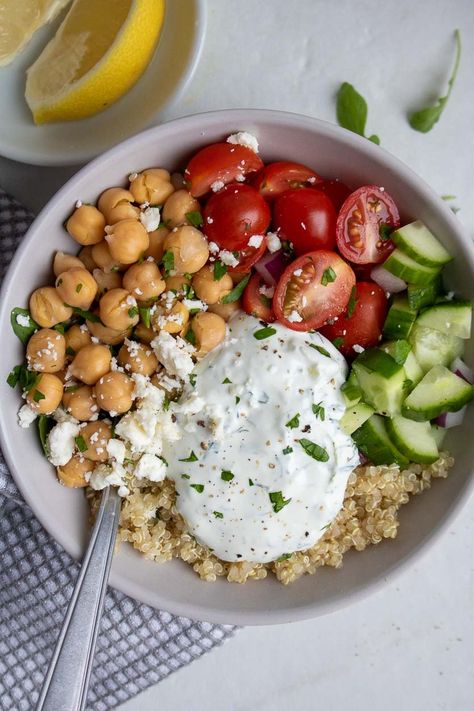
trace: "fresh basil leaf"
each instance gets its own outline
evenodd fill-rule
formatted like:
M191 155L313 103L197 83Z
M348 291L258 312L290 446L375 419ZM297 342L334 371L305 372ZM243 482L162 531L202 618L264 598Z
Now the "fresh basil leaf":
M10 316L10 320L13 331L23 344L26 344L33 333L39 329L39 325L33 320L28 310L22 308L16 307L12 309Z
M322 447L308 439L303 438L298 441L300 445L307 454L314 459L318 461L325 462L329 460L329 456L326 450Z
M245 288L247 284L250 279L251 274L249 273L226 295L221 299L221 303L225 304L232 303L240 299Z
M44 399L45 399L45 394L40 391L36 389L33 395L33 401L37 403Z
M336 114L339 125L365 138L365 130L368 112L367 103L363 97L359 94L352 84L347 82L343 82L338 90L336 106ZM367 139L378 145L380 144L379 136L372 135Z

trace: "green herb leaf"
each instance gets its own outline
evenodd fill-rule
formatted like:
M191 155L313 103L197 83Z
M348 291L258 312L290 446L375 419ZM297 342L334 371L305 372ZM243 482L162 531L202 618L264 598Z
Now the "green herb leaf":
M281 491L277 491L275 492L270 492L269 497L272 504L274 512L277 513L281 510L287 505L291 502L291 498L286 500L283 495Z
M316 417L319 417L323 422L325 419L325 409L320 403L318 404L312 404L312 410Z
M290 554L284 554L279 557L275 562L281 562L289 559L290 557L291 559L292 554L288 553Z
M381 239L382 243L391 239L391 235L394 230L394 228L388 224L386 223L381 223L379 229L379 235Z
M182 287L183 293L185 298L190 300L194 299L196 295L194 289L191 284L186 284L185 282Z
M293 448L289 446L287 446L282 450L284 455L287 455L293 452Z
M298 440L301 446L306 453L314 459L318 461L325 462L329 460L329 456L326 450L322 447L308 439L304 438Z
M30 392L36 385L40 378L40 375L34 372L29 371L24 365L20 374L20 384L22 388L25 392Z
M16 365L12 370L7 377L6 381L8 385L12 388L16 387L20 380L21 371L24 366L22 365Z
M257 340L262 340L272 336L276 334L277 332L275 328L268 326L260 329L254 332L253 335Z
M366 101L349 82L343 82L340 87L337 95L336 114L339 125L361 136L365 137L365 130L368 110ZM370 135L369 140L379 145L381 140L375 135Z
M192 478L188 474L184 473L185 474L181 474L181 478L184 479L190 480L188 479Z
M299 420L300 414L298 413L288 421L285 426L291 429L294 429L299 427Z
M75 289L76 293L78 293L82 290L83 286L83 284L82 283L78 283Z
M134 307L129 308L128 312L128 316L131 318L133 318L139 315L139 310L137 306L132 306Z
M170 399L169 397L165 395L163 402L163 411L165 411L165 412L169 410L170 403Z
M44 399L45 399L45 395L40 391L39 390L35 390L33 397L34 402L39 402Z
M234 476L234 475L231 471L227 470L222 470L221 473L221 479L224 481L228 482L233 480Z
M166 465L164 466L168 466L168 461L161 455L157 455L160 460Z
M456 199L457 197L456 195L444 194L446 195L441 195L441 199L442 199L445 201L451 201Z
M185 214L187 221L193 226L197 228L201 227L203 223L203 219L201 213L198 211L189 211L191 212L185 213Z
M174 271L174 253L171 251L165 251L162 258L161 263L165 271L165 275L168 276L173 269Z
M194 332L192 328L190 327L189 327L185 334L185 339L194 346L196 345L196 337Z
M32 319L28 310L16 307L11 310L10 320L12 328L16 336L20 339L23 344L26 344L31 336L40 326ZM27 322L26 326L18 323L18 318L23 321Z
M198 458L193 450L187 458L181 459L178 460L181 462L193 462L198 461Z
M220 260L216 260L214 263L213 272L214 279L215 281L219 281L227 272L227 265L223 264Z
M341 337L337 337L332 341L333 345L337 348L340 348L344 343L344 339Z
M61 334L64 335L66 330L65 325L61 323L54 325L52 328Z
M140 318L142 322L146 328L151 328L151 312L150 307L139 307L139 312Z
M78 449L81 453L85 452L88 448L88 446L83 436L79 435L79 436L75 437L75 443Z
M226 377L222 382L222 384L230 384L233 382L228 378Z
M75 314L93 323L101 323L101 321L99 317L95 314L90 311L81 309L77 307L72 307Z
M214 514L215 518L223 519L224 517L223 513L218 511L213 511L213 516Z
M74 357L76 354L75 350L70 346L68 346L65 351L66 355L71 356L69 357Z
M239 403L241 399L239 396L235 396L235 403L236 405L239 404Z
M347 318L351 318L353 316L356 304L357 304L356 293L356 287L354 286L351 291L350 297L348 302L346 314Z
M330 283L334 282L336 279L336 273L332 267L328 267L328 268L324 270L321 280L321 285L326 286Z
M189 381L192 387L194 387L196 382L197 374L195 373L191 373L189 377Z
M245 288L247 284L250 279L251 274L249 273L226 295L221 299L221 303L225 304L232 303L240 299Z
M37 418L37 425L39 438L42 446L43 451L46 457L49 457L50 451L49 452L48 435L50 431L55 424L54 419L46 415L42 414Z
M248 480L249 486L254 486L254 484L253 480L249 478Z
M204 490L204 485L202 484L191 484L190 487L194 489L199 493L202 493Z
M316 344L309 343L308 345L319 352L321 354L325 356L330 358L331 356L329 352L323 347Z
M64 392L67 393L72 393L78 390L78 389L82 386L78 384L74 384L64 388Z
M448 81L448 90L445 96L439 97L435 105L423 108L413 113L409 118L409 123L412 128L423 133L429 132L439 120L451 94L458 71L461 57L461 41L460 30L455 30L455 57L454 66L450 77Z

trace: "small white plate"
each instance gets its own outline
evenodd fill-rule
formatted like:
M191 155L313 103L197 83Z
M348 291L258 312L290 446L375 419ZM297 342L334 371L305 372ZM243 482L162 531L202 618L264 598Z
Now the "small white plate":
M85 162L133 134L159 121L161 113L179 98L189 84L196 68L204 41L206 25L206 0L167 0L164 21L157 49L147 69L134 87L116 103L105 111L89 119L36 126L24 97L26 70L35 60L54 33L64 17L65 12L52 24L39 31L24 51L12 64L0 69L0 155L22 162L40 165L69 165Z

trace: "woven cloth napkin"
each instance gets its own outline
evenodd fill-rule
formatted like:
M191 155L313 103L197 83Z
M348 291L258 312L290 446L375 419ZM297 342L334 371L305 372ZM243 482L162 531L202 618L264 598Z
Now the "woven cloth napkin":
M29 711L34 708L80 567L45 531L21 497L0 454L0 710L5 711ZM195 621L145 606L113 589L108 589L91 679L87 708L96 711L115 708L149 686L158 682L232 636L234 627ZM0 279L2 279L15 250L32 220L32 215L0 189Z

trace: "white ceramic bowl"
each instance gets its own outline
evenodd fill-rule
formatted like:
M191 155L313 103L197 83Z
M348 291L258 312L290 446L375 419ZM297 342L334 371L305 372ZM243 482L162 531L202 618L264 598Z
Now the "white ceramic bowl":
M428 186L401 162L371 142L330 124L295 114L258 110L230 110L187 117L153 128L124 142L89 164L70 180L47 205L31 227L10 268L1 293L0 326L4 335L0 355L0 424L2 449L20 490L46 529L73 556L80 559L87 541L87 508L83 492L59 486L52 468L41 454L34 427L24 431L15 424L20 394L6 386L5 379L12 366L22 359L22 347L9 328L10 308L26 305L30 290L51 280L51 256L55 250L71 251L71 241L61 226L78 198L93 203L104 188L122 182L132 171L152 165L180 168L198 147L221 140L236 130L248 130L258 137L263 160L286 159L306 163L325 176L339 177L352 186L374 183L384 186L395 199L404 220L421 218L434 232L456 258L447 270L449 286L469 299L474 297L474 255L472 245L450 210ZM340 571L325 567L285 588L271 577L241 586L221 580L213 584L202 582L186 564L178 560L161 565L147 561L128 545L123 545L112 566L111 585L141 601L186 616L227 623L248 624L280 623L317 616L345 605L384 584L396 571L412 563L429 541L433 541L469 495L474 445L467 416L463 425L450 431L445 442L456 458L456 465L447 480L435 481L432 489L403 507L398 538L360 552L349 552ZM473 365L473 350L468 346L467 360Z

